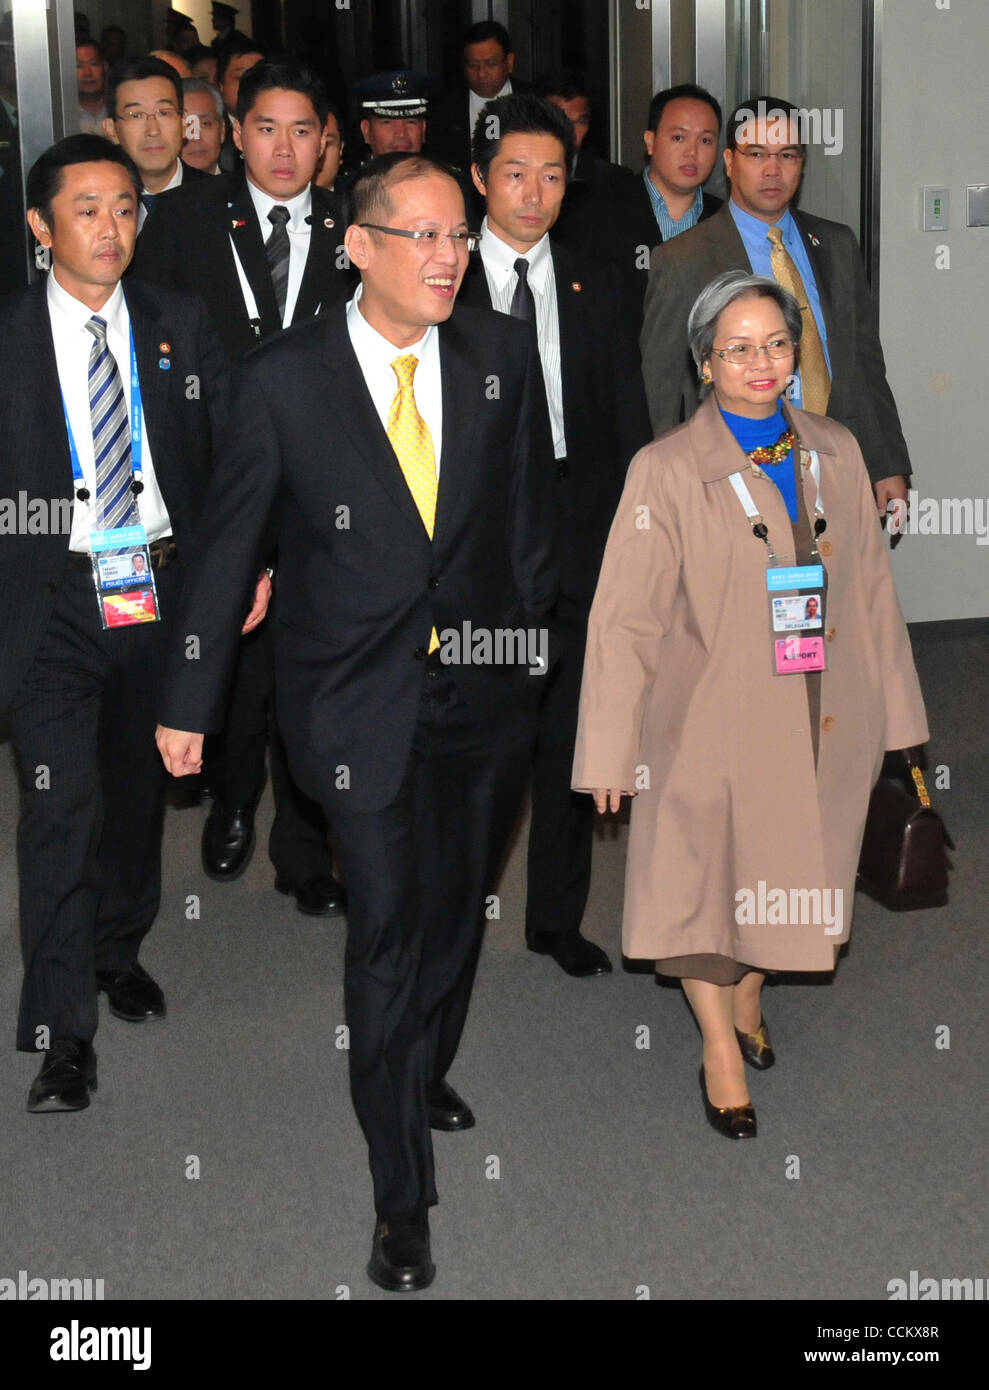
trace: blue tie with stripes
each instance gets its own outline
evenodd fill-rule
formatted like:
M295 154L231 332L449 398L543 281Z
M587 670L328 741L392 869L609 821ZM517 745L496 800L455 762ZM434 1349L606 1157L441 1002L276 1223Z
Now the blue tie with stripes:
M108 346L106 321L95 315L85 324L94 339L89 358L88 383L96 474L96 504L97 527L103 530L140 523L139 511L131 489L132 473L131 437L123 384L116 361Z

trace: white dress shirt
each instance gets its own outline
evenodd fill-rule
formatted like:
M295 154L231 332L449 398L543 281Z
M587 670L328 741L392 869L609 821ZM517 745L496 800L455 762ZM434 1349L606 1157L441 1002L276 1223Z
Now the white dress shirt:
M555 458L565 458L567 450L564 429L560 338L554 268L548 234L542 237L525 255L528 265L527 279L535 301L537 338L553 433ZM520 254L504 242L491 230L486 217L483 221L480 253L493 307L503 313L510 313L512 301L519 278L514 266Z
M61 288L52 270L47 280L47 297L59 382L86 487L91 495L86 503L74 499L69 549L88 554L90 532L96 528L96 477L88 380L89 357L95 339L85 326L95 312ZM131 393L130 378L130 318L119 282L105 305L96 313L107 322L107 343L120 371L127 411L130 420ZM149 541L171 534L171 523L156 479L144 413L142 406L142 468L144 489L136 501ZM71 475L71 460L67 453L64 465Z
M184 167L180 157L176 162L176 169L168 183L160 192L163 193L182 185ZM138 233L142 229L148 215L148 211L142 201L138 203ZM142 188L142 193L147 193L151 190Z
M398 389L398 380L391 364L398 356L415 355L419 360L413 383L416 405L431 433L438 478L442 448L442 426L443 414L438 332L435 325L428 327L423 337L408 347L398 348L371 326L358 307L362 289L360 285L347 307L347 326L350 340L379 418L386 431L391 406Z
M266 244L274 229L274 224L269 221L268 214L274 206L286 206L290 215L286 227L289 239L289 266L285 310L282 321L282 328L290 326L303 277L309 248L311 229L308 219L311 214L311 191L309 186L289 200L279 200L262 191L247 177L247 185L258 219L262 239ZM235 263L249 317L259 317L255 298L231 237Z
M509 78L494 98L479 97L472 89L468 88L469 106L469 131L472 139L475 125L480 111L490 100L494 100L503 96L512 94L512 86Z

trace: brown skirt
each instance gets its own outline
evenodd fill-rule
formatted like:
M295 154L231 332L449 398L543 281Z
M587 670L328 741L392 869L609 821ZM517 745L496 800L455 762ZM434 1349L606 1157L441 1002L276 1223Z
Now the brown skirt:
M724 986L737 984L747 973L760 969L735 961L730 957L714 953L703 953L667 958L656 961L655 968L657 974L677 978L692 978Z

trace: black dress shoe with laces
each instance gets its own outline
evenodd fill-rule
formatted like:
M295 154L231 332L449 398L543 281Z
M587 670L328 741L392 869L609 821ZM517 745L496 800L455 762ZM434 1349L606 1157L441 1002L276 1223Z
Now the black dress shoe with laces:
M135 962L123 970L116 972L96 971L97 988L107 994L110 1012L115 1016L126 1021L138 1022L165 1017L166 1005L161 988L139 963Z
M611 973L612 965L604 950L578 933L564 938L548 938L533 937L527 943L528 949L536 953L549 955L568 975L579 978Z
M97 1090L96 1056L91 1042L75 1038L57 1038L52 1041L42 1066L29 1091L27 1110L31 1113L55 1113L82 1110L90 1105L90 1092Z
M714 1129L724 1136L732 1139L755 1138L757 1134L756 1116L755 1111L751 1104L735 1107L715 1107L710 1101L707 1093L704 1066L700 1068L700 1085L707 1119Z
M435 1277L435 1267L431 1259L428 1219L424 1211L379 1218L375 1228L371 1258L367 1267L367 1272L372 1281L387 1291L402 1292L421 1290L429 1286Z
M306 880L297 886L285 879L276 876L275 888L278 892L295 896L298 910L308 915L331 917L343 914L346 910L346 895L343 886L330 875L321 875Z
M776 1060L771 1041L764 1021L760 1018L759 1029L754 1033L746 1033L736 1028L735 1032L745 1062L757 1070L764 1071L773 1066Z
M427 1103L429 1124L432 1129L453 1132L472 1128L475 1124L475 1117L469 1106L448 1083L442 1081L430 1085L427 1089Z
M254 805L227 810L219 800L215 800L204 824L201 845L202 865L206 876L215 881L231 881L237 879L245 870L251 859L255 844Z

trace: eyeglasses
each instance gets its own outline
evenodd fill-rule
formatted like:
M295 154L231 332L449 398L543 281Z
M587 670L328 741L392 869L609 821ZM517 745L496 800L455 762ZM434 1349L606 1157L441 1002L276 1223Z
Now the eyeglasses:
M787 150L777 151L768 151L761 149L750 149L737 146L735 152L756 164L760 163L772 158L777 158L784 166L793 167L804 160L804 155L802 151Z
M465 232L442 233L434 229L418 230L410 230L387 227L377 224L360 223L360 227L413 240L424 250L440 250L450 241L458 251L462 249L471 254L480 243L481 234Z
M136 123L144 122L153 118L159 122L178 119L180 115L179 111L174 107L165 107L161 106L152 111L136 110L128 110L118 114L113 118L120 121L130 121Z
M777 337L765 345L758 346L750 344L732 344L723 349L712 348L712 352L731 365L743 366L753 363L761 352L765 352L770 359L784 359L794 352L794 340L789 337Z

